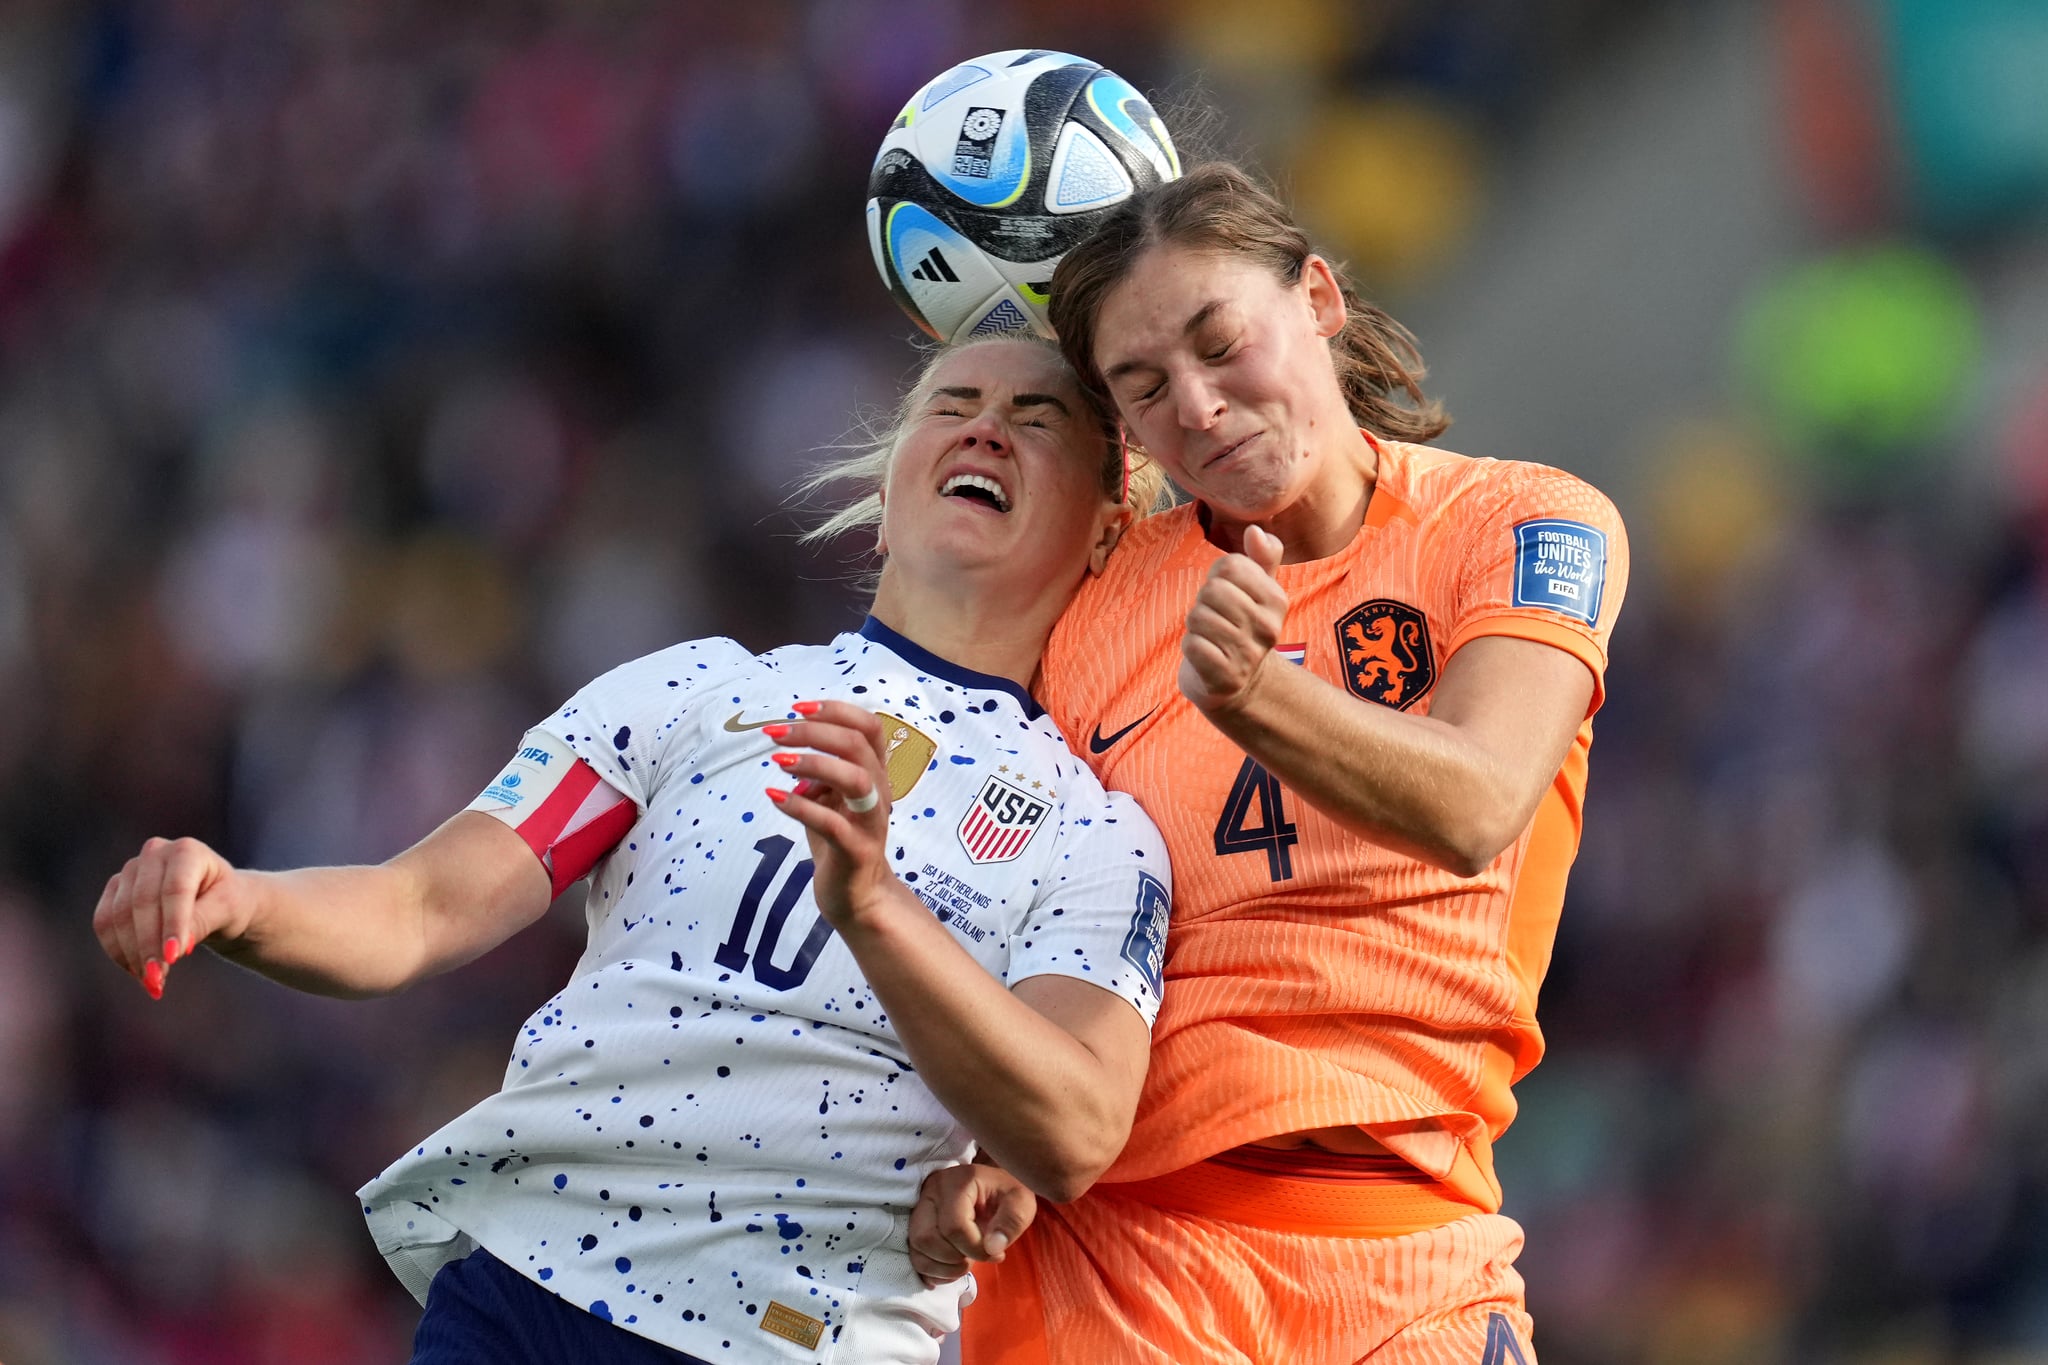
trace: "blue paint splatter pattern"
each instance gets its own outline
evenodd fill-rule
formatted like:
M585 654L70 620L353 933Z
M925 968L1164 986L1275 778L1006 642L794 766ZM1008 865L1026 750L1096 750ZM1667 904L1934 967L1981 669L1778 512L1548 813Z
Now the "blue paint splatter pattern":
M623 666L592 682L541 725L635 803L640 817L592 874L586 912L589 945L568 983L520 1026L501 1090L426 1139L359 1192L380 1250L419 1297L438 1264L478 1243L562 1297L633 1331L704 1359L884 1359L888 1343L863 1336L879 1318L949 1330L966 1284L924 1290L891 1235L931 1169L972 1158L973 1142L921 1082L852 957L816 912L801 828L772 809L763 788L788 785L759 724L792 717L795 700L837 696L889 714L932 746L930 761L896 785L891 854L898 872L983 969L1009 983L1042 973L1078 977L1123 996L1150 1025L1159 1002L1125 952L1147 876L1171 885L1161 836L1129 797L1105 792L1022 688L942 661L873 622L824 646L790 646L755 657L730 640L691 641ZM991 778L1032 798L1007 808L1013 819L1042 801L1041 826L1008 861L976 862L962 829ZM824 1324L816 1352L760 1329L771 1302ZM855 1311L880 1300L891 1314Z

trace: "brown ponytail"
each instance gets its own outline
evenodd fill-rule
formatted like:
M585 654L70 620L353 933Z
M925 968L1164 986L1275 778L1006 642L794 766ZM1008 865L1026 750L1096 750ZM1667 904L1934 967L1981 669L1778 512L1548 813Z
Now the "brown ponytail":
M1103 302L1147 250L1159 245L1243 255L1265 264L1285 286L1297 284L1313 247L1279 200L1238 167L1219 160L1194 167L1180 178L1125 200L1093 235L1068 251L1052 279L1049 315L1068 361L1087 388L1107 401L1106 385L1094 358L1096 327ZM1336 376L1355 422L1376 435L1414 443L1434 439L1451 424L1440 403L1427 398L1420 387L1427 370L1412 334L1383 310L1363 300L1341 267L1330 263L1347 307L1347 325L1329 342Z

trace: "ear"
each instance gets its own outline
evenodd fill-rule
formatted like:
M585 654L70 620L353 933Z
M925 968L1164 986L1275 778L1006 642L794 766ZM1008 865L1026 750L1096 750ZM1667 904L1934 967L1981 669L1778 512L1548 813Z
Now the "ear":
M1311 254L1303 262L1300 286L1305 292L1305 298L1318 335L1325 339L1337 336L1343 329L1348 319L1348 311L1341 289L1327 260L1319 255Z
M885 526L886 519L878 519L876 526L876 541L875 552L878 557L886 558L888 554ZM886 512L886 487L877 489L876 495L880 511Z
M1128 505L1119 505L1100 525L1097 538L1091 549L1087 569L1092 577L1100 575L1106 566L1107 559L1123 535L1135 521L1135 512Z

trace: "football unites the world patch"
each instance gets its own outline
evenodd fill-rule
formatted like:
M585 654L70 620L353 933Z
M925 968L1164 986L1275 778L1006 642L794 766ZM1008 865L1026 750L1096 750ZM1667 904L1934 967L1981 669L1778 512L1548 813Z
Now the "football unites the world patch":
M1434 665L1425 616L1413 606L1389 599L1375 599L1355 607L1336 623L1337 642L1347 688L1355 695L1403 711L1429 691L1434 681Z
M1050 793L1040 796L999 776L990 776L957 828L958 836L971 861L978 864L1007 862L1020 856L1050 811Z
M1162 989L1165 940L1170 909L1170 897L1163 883L1148 873L1139 871L1137 901L1130 926L1121 948L1121 957L1141 973L1148 986L1156 996Z
M1513 527L1516 549L1512 602L1517 607L1545 607L1589 625L1597 623L1604 591L1607 545L1605 532L1585 523L1545 517L1520 523Z

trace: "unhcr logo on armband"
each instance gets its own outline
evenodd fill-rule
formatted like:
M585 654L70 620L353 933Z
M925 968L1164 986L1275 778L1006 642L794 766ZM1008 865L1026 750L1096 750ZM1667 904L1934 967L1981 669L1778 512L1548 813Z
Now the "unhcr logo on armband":
M517 771L506 771L484 791L485 798L496 801L507 806L516 806L523 802L524 794L516 789L522 785L523 779Z

